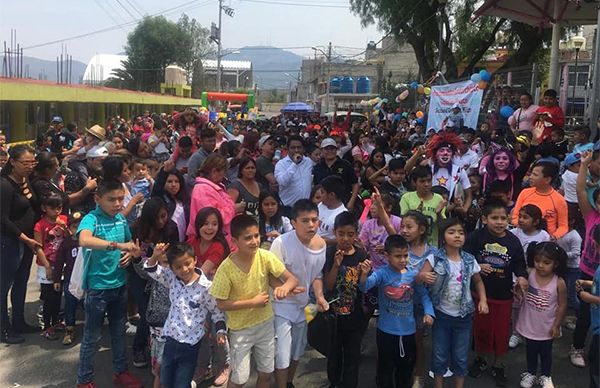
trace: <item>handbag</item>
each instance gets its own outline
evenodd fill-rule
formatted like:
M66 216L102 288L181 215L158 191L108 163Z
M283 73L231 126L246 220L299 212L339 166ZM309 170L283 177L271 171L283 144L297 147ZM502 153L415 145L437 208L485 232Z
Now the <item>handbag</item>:
M70 279L68 289L71 294L77 299L79 300L83 299L85 292L85 282L86 270L87 268L86 263L91 257L92 250L79 247L77 255L74 264L73 270ZM94 233L97 232L95 228ZM83 253L85 249L87 252Z
M308 324L307 331L307 341L310 346L327 358L331 347L334 341L336 333L337 319L336 314L330 310L325 312L319 312L313 320Z

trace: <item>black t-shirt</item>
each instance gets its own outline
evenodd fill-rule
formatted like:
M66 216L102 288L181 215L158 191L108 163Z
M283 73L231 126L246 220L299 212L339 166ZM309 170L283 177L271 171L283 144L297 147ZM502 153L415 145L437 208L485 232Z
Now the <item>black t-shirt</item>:
M343 179L345 187L345 193L344 198L341 199L343 203L347 204L350 199L352 191L352 186L358 182L358 180L350 163L343 159L337 158L330 168L323 159L313 167L313 184L315 185L320 184L321 181L327 177L333 175L338 175Z
M7 176L0 176L0 234L17 238L22 233L26 234L28 237L33 238L33 230L36 219L35 211L32 205L36 201L35 194L31 189L28 182L25 189ZM31 198L27 198L24 193L25 190L31 191ZM12 258L2 258L7 260Z
M65 129L62 129L59 133L51 132L52 138L51 147L51 151L59 156L61 155L63 149L71 149L76 139L76 136Z
M367 259L367 252L355 246L355 252L351 255L345 255L342 264L339 268L334 288L331 292L327 292L327 300L339 298L336 302L332 303L331 307L336 314L348 325L359 324L364 319L363 302L363 293L359 290L360 272L359 263ZM327 246L326 253L326 261L323 269L324 273L328 273L332 268L334 261L334 257L337 250L337 244Z
M72 160L69 164L70 172L66 175L64 184L65 192L68 194L72 194L78 192L83 189L89 177L97 178L92 170L90 171L84 161ZM86 213L96 208L94 197L94 192L90 192L79 204L72 207L72 211L80 211Z
M526 266L524 254L521 243L518 238L508 231L504 237L498 237L491 234L485 226L484 227L474 231L467 238L463 249L468 252L474 255L479 264L490 264L494 270L488 275L480 274L485 286L487 299L504 300L509 300L513 298L513 275L527 278Z

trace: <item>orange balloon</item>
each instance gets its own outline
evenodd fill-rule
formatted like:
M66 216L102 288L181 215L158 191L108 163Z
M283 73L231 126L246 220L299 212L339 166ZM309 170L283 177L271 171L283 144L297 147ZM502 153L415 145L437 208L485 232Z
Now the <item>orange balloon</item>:
M416 117L418 118L422 118L424 117L424 113L421 111L417 111L416 113Z
M489 84L485 81L480 81L478 84L478 88L481 89L486 89L488 85Z
M424 94L424 87L421 85L419 85L417 89L418 94Z

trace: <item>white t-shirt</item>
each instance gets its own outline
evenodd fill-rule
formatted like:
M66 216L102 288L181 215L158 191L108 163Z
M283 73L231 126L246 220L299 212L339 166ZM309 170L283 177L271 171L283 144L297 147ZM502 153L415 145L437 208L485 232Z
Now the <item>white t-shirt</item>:
M334 224L336 216L342 212L347 210L345 206L342 204L338 207L334 209L330 209L325 205L322 202L318 204L318 208L320 224L317 233L322 237L328 239L335 239L334 228Z
M462 293L462 269L461 262L459 261L448 260L450 267L449 279L447 284L447 288L444 293L444 297L441 298L440 303L437 307L442 312L451 316L456 317L460 315L460 305ZM473 269L473 274L479 273L481 269L478 263L474 260ZM435 259L433 255L429 255L427 259L431 266L435 268ZM468 289L466 292L470 292Z
M573 172L567 169L562 175L562 181L561 188L563 189L566 202L577 203L578 201L577 196L576 185L577 173Z
M446 188L450 193L450 199L453 199L453 197L457 192L456 188L457 184L461 185L463 190L469 189L471 187L469 179L467 174L465 170L461 168L459 173L456 165L452 164L451 167L454 172L454 175L451 175L451 171L448 170L448 168L441 167L437 169L433 175L432 184L434 186L442 186Z
M176 224L178 229L179 239L180 242L186 241L186 232L187 226L184 209L182 202L176 202L176 206L171 218Z
M469 149L462 155L456 154L453 159L453 163L463 168L463 170L474 169L478 168L479 162L479 158L478 154L474 151Z
M527 248L531 242L546 242L551 240L550 235L544 230L539 230L535 233L531 235L526 234L523 230L517 227L511 230L511 233L515 235L518 238L522 245L524 253L527 254Z
M152 143L158 141L160 142L153 148L156 155L157 154L169 153L169 151L167 147L166 147L164 143L159 141L159 138L155 135L151 135L148 139L148 143Z

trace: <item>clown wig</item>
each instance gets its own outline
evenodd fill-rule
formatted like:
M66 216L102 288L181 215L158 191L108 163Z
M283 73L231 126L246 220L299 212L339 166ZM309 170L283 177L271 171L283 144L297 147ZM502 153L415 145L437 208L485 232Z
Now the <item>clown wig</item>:
M438 150L443 147L449 147L455 155L461 143L461 141L455 133L447 131L442 131L434 136L429 143L427 152L427 156L434 161L435 155Z

